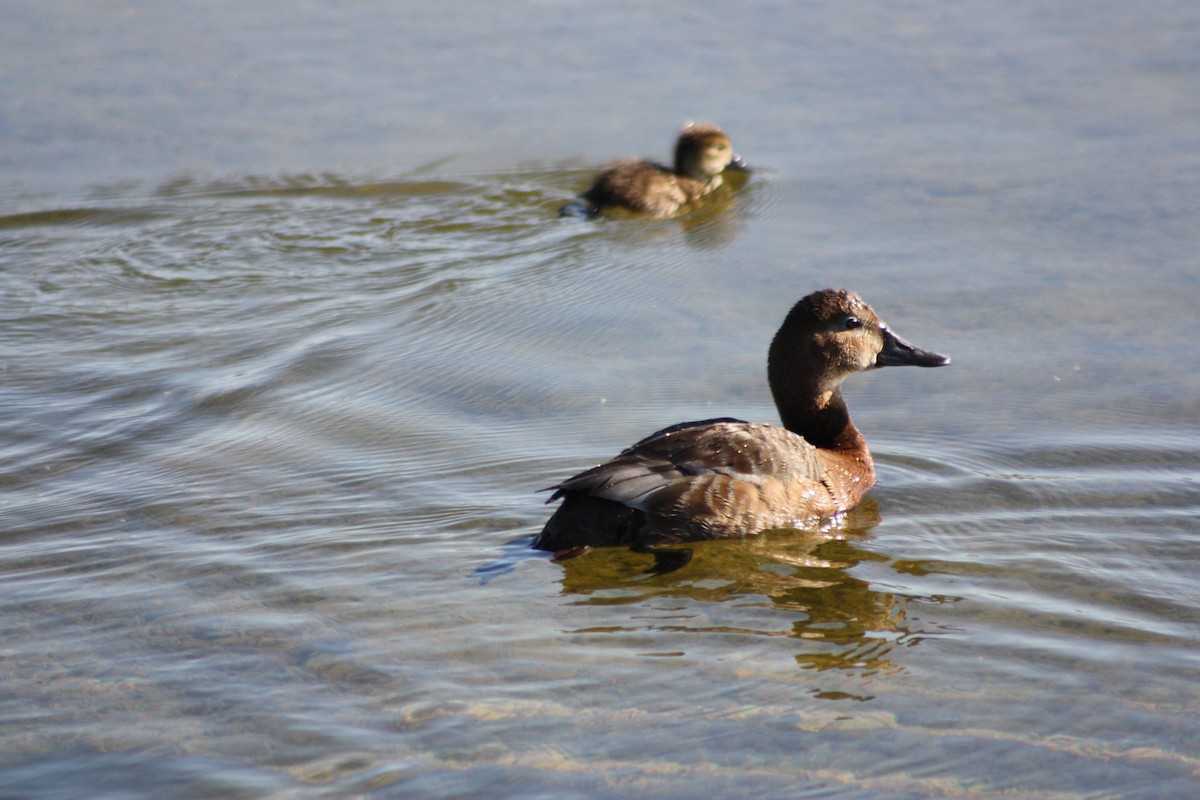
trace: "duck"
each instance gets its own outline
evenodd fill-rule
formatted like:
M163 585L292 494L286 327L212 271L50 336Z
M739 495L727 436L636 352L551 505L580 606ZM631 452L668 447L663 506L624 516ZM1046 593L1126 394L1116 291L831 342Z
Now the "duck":
M723 173L728 170L747 172L750 168L734 151L728 136L717 126L704 123L691 123L679 134L675 147L673 167L669 167L647 159L626 159L610 163L598 173L589 189L579 197L585 205L583 209L586 216L594 216L605 208L620 207L655 218L673 217L724 184ZM566 214L578 208L577 203L571 203L562 210Z
M950 364L950 357L915 347L894 333L858 294L842 289L825 289L808 294L793 305L771 342L768 351L768 382L782 426L725 417L675 424L653 433L611 459L545 490L554 492L547 503L562 501L532 545L566 559L595 547L624 546L643 548L685 541L748 536L770 529L816 527L855 507L876 482L874 464L865 439L851 419L840 385L855 373L893 366L941 367Z

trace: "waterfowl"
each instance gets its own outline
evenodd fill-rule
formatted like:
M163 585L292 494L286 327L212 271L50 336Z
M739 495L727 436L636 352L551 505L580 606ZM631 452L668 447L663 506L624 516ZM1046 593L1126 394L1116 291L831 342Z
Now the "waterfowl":
M839 388L844 380L855 373L886 366L940 367L951 363L948 357L913 347L891 331L856 293L827 289L808 294L792 307L768 348L768 381L783 427L723 417L669 426L634 444L612 460L578 474L554 487L550 501L563 500L534 543L534 547L563 554L592 547L623 545L644 546L679 541L748 535L772 528L810 526L856 506L875 482L874 464L865 439L853 423Z
M619 206L654 217L662 218L675 215L687 206L715 190L723 183L722 173L728 169L745 171L749 168L734 151L727 135L718 127L708 124L689 124L679 135L675 147L673 168L649 160L628 159L610 163L596 177L591 187L580 196L591 215L606 207Z

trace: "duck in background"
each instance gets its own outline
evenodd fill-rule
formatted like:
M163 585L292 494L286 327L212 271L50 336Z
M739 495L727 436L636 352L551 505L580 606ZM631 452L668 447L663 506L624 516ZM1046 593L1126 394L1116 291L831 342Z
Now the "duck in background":
M725 418L675 424L644 439L609 461L558 484L549 502L563 501L533 544L566 559L592 547L624 545L642 547L680 541L743 536L774 528L814 526L857 505L876 481L873 462L866 441L851 420L839 386L851 374L886 366L940 367L951 363L948 357L913 347L893 333L857 294L828 288L808 295L795 304L771 342L768 355L768 381L783 427Z
M684 128L676 142L673 168L644 159L629 159L613 162L599 172L590 188L562 210L563 215L594 216L606 207L621 207L657 218L664 218L676 215L723 184L723 173L727 170L746 172L750 168L734 151L727 135L715 125L693 123Z

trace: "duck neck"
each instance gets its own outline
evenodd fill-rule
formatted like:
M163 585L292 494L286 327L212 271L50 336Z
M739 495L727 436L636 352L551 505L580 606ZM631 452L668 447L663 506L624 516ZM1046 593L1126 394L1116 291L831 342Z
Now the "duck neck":
M721 173L711 174L705 170L703 165L692 160L677 156L673 165L673 171L677 176L693 180L705 185L706 188L712 189L719 185L722 180Z
M845 451L865 449L865 441L851 419L845 402L838 388L830 390L817 391L807 395L807 400L802 400L794 395L790 398L780 398L779 409L783 426L799 435L818 449Z

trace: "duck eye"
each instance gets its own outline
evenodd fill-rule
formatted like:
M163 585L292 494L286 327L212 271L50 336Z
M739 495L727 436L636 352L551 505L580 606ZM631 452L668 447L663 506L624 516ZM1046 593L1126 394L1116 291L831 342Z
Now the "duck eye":
M852 316L850 316L845 319L845 325L846 329L851 330L859 328L863 325L859 318Z

